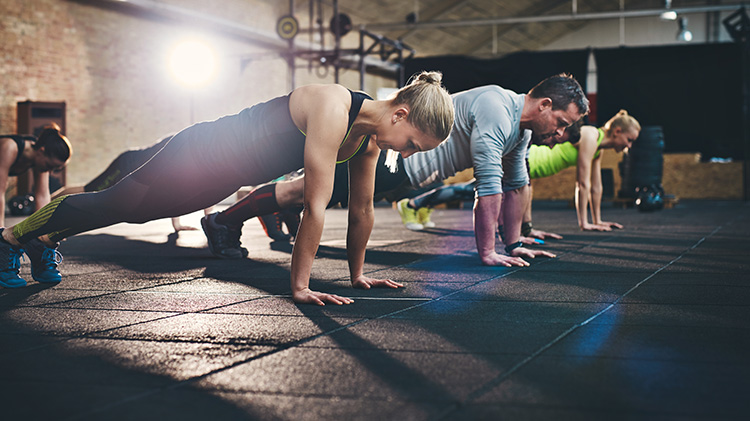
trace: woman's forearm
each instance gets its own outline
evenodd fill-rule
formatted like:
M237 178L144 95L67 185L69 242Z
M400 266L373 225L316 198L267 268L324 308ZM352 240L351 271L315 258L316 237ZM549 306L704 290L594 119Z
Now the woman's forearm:
M370 208L360 212L350 209L347 236L347 254L351 279L362 276L367 243L371 234L374 222L374 211L371 205Z
M579 227L583 228L588 225L588 217L587 210L589 202L589 189L587 185L581 185L579 182L576 186L576 202L575 200Z
M590 202L591 200L591 204L592 224L602 224L601 213L601 208L602 188L593 188L591 191Z
M321 209L305 209L296 238L292 254L291 271L291 288L293 293L307 289L309 284L313 262L319 246L324 224L324 216L325 208Z

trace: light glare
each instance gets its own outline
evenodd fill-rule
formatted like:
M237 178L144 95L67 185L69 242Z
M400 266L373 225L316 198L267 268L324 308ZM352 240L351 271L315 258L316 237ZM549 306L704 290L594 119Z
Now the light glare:
M205 84L211 80L214 75L216 68L215 52L206 44L202 42L192 40L182 42L175 47L170 56L169 65L172 74L175 79L181 83L189 87L198 87Z
M677 13L674 11L668 11L661 13L660 18L660 19L664 20L673 21L677 19Z

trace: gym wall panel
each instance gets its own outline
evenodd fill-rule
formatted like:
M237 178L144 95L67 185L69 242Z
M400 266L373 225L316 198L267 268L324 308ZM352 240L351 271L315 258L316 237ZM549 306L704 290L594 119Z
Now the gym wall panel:
M624 47L595 49L598 125L602 124L621 109L625 109L640 121L643 126L654 125L663 126L665 138L664 186L668 193L686 198L705 199L713 198L739 199L742 180L737 164L702 164L694 161L689 165L677 165L676 157L699 153L704 157L730 157L736 160L743 159L741 47L733 43L628 48ZM445 85L452 93L487 84L495 84L523 93L545 77L562 72L570 73L586 87L589 49L583 50L528 52L518 53L495 59L479 59L461 56L448 56L408 59L405 68L407 76L423 70L439 70L443 72ZM575 187L575 170L535 182L535 197L543 199L570 199ZM605 161L601 167L613 171L615 192L621 187L618 164L623 154L605 150ZM716 180L730 180L721 193L715 190ZM689 178L708 188L698 188L692 183L690 189L681 189Z
M405 73L407 77L423 70L438 70L443 73L445 86L451 93L465 90L484 85L495 84L519 93L525 93L546 77L561 73L569 73L577 79L585 91L589 50L578 50L547 52L523 52L515 53L496 59L480 59L463 56L445 56L409 59L405 63Z
M741 51L738 45L726 43L674 46L600 49L594 50L597 67L599 117L603 123L621 109L625 109L645 126L654 125L662 126L665 132L665 153L686 152L699 152L704 157L743 158L742 128L742 94Z

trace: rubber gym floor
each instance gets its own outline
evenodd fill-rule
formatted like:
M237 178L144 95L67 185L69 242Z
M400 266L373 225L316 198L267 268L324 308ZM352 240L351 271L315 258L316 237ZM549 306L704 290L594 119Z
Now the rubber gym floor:
M368 275L402 280L406 287L399 290L354 290L349 287L345 248L346 210L330 210L312 276L312 288L355 298L349 306L296 306L289 297L290 245L266 239L256 219L246 223L242 239L251 256L243 261L218 260L208 253L202 231L172 234L168 219L140 225L118 225L68 239L61 245L63 283L48 288L32 281L26 261L20 273L30 281L26 289L0 289L0 418L7 420L229 420L254 419L317 420L321 419L364 420L505 419L512 420L640 420L747 419L750 408L750 205L746 202L683 201L674 208L650 213L604 207L605 219L623 223L626 229L607 233L582 232L577 229L575 211L562 202L535 202L534 226L565 235L538 247L558 254L555 259L535 259L529 268L481 267L475 250L471 209L445 209L432 214L438 227L417 233L402 228L397 214L389 207L378 207L365 267ZM192 214L184 222L197 226L200 215Z

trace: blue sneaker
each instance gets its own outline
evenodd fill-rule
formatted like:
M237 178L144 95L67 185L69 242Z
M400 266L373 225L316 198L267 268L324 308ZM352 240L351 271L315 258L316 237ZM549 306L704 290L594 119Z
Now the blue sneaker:
M41 283L59 283L62 279L61 274L56 267L62 262L63 258L56 247L48 247L43 242L38 239L34 239L24 245L25 251L30 260L31 266L31 273L34 280Z
M0 286L7 288L17 288L26 286L27 284L25 280L19 276L20 264L20 259L25 250L12 245L1 239L0 240ZM0 227L0 235L4 229Z

